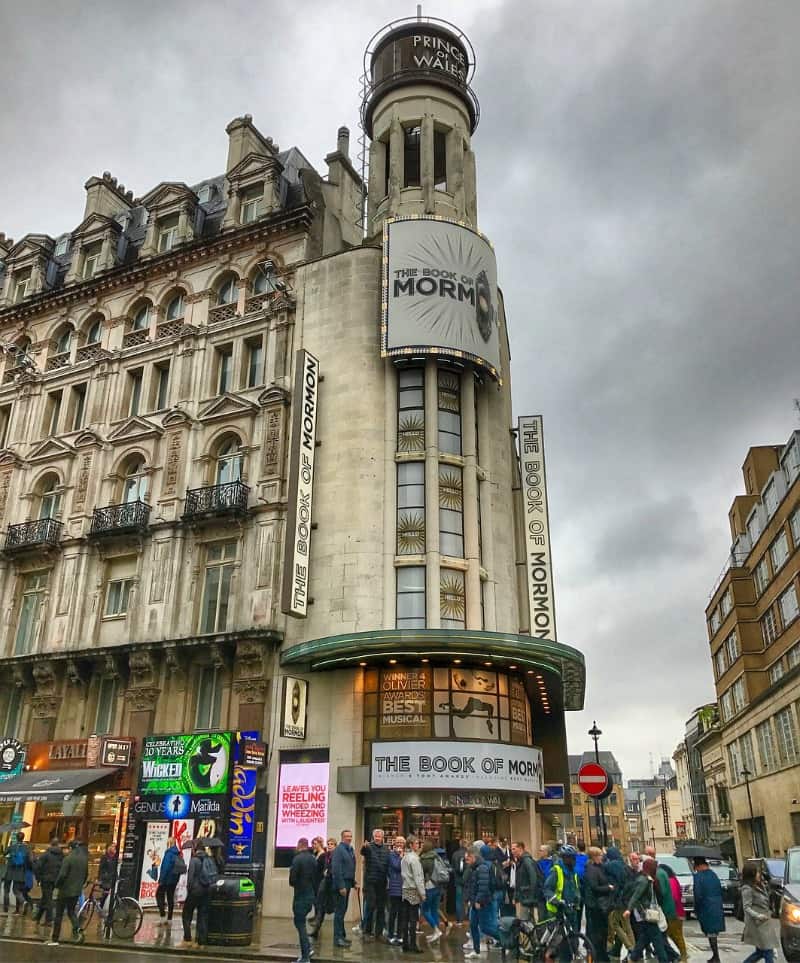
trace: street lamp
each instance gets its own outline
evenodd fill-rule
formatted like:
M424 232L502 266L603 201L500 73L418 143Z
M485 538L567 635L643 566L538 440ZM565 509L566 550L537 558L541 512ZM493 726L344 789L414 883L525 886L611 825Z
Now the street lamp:
M751 838L751 842L754 856L760 856L759 848L756 841L756 836L754 830L754 819L752 799L749 779L754 773L745 766L740 773L745 780L749 809L750 819L749 819Z
M598 832L598 840L603 847L607 847L607 839L605 821L604 807L602 799L595 798L595 813ZM598 742L602 732L597 725L596 720L593 720L593 727L588 731L588 735L594 740L595 762L600 765Z

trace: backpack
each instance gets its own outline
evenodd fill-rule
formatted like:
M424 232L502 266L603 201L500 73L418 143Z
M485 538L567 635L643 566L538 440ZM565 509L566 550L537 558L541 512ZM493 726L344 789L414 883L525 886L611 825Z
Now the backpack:
M24 846L20 844L17 844L11 856L11 865L16 868L23 868L26 864L26 850Z
M448 884L450 877L450 869L440 855L436 854L433 863L430 878L433 883L438 886Z
M489 886L490 892L498 892L504 890L506 885L505 876L502 867L498 861L492 860L490 864L489 879Z
M198 881L200 885L207 888L212 886L217 882L218 876L217 867L215 862L209 855L203 855L200 860L200 865L198 875Z
M182 854L177 854L174 860L171 869L171 875L177 878L186 873L187 871L187 866Z

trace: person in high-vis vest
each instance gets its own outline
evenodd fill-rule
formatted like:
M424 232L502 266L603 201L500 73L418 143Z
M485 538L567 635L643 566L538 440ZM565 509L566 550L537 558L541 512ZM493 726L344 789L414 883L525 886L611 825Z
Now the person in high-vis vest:
M580 929L581 895L580 882L576 869L577 850L573 846L565 845L559 850L558 859L554 864L545 882L543 890L547 915L551 917L556 915L559 908L563 908L570 926L576 931ZM553 960L561 942L559 938L550 941L545 954L545 959L549 961ZM563 955L567 960L570 956L569 947L565 945Z

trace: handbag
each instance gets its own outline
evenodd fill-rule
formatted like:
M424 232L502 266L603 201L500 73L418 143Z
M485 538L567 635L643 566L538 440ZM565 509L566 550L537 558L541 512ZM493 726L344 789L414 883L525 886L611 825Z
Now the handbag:
M659 924L663 914L655 898L651 884L650 890L651 894L651 899L649 907L645 909L644 916L645 922Z

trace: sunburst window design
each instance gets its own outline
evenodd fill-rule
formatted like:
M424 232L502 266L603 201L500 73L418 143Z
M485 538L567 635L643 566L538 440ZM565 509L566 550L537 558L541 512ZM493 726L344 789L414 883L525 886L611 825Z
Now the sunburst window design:
M442 627L461 629L465 628L465 613L466 609L464 572L454 570L442 569L440 573L440 620Z
M439 473L439 529L441 554L453 557L464 557L463 518L463 476L462 469L450 466L441 466Z
M398 463L397 471L397 555L418 554L425 552L425 470L424 461Z
M425 553L425 519L422 513L399 512L397 526L397 554L401 555Z
M460 378L459 374L448 369L439 369L437 373L438 437L438 447L441 452L461 455L461 405Z
M400 416L398 428L398 452L424 452L425 441L424 416L415 414Z
M398 436L397 447L399 452L409 452L424 451L425 442L424 395L424 368L401 368L398 372Z

